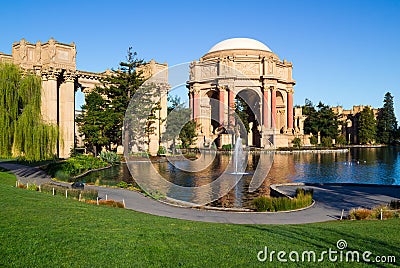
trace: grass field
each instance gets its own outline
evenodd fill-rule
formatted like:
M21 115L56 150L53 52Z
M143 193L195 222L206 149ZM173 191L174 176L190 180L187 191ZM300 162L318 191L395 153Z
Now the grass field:
M276 267L282 265L275 257L273 264L268 261L261 263L257 261L257 253L267 245L269 250L290 252L294 250L298 251L313 250L318 254L327 249L337 250L336 243L339 239L347 240L348 250L371 251L374 255L396 255L398 266L400 257L400 220L374 221L335 221L324 223L301 225L236 225L193 222L154 216L123 209L100 207L42 193L15 188L15 177L3 171L0 175L1 208L0 213L0 267L259 267ZM355 267L367 266L365 263L331 263L326 259L325 263L296 263L290 262L285 265L296 267L324 266Z

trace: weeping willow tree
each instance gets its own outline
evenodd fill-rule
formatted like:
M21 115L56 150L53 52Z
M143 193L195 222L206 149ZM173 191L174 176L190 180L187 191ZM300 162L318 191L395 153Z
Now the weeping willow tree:
M56 151L59 135L58 127L53 125L47 124L41 119L41 79L33 74L23 75L18 66L3 62L0 66L0 157L4 158L17 157L22 157L29 161L37 161L53 158Z

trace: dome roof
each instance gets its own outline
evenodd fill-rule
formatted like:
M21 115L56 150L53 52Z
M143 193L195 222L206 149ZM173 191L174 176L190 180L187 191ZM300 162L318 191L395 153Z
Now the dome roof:
M211 48L208 52L209 53L217 51L225 50L240 49L246 49L259 50L273 52L266 45L254 39L246 38L230 38L232 39L227 39L218 43Z

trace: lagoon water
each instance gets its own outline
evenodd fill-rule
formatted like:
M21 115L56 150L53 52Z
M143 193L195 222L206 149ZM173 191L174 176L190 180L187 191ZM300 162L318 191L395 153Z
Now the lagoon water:
M246 170L249 174L243 176L235 187L226 195L210 204L214 206L233 207L251 207L252 198L260 195L269 194L269 186L272 184L288 182L339 183L361 183L391 185L400 185L400 147L383 147L381 148L351 148L349 152L313 153L274 154L272 164L268 174L263 170L259 188L255 192L249 193L249 185L252 180L259 161L269 161L271 156L267 154L253 153L248 154ZM168 181L184 187L190 187L207 185L218 178L228 168L231 155L221 153L212 158L208 154L200 155L197 162L210 164L205 169L195 172L182 171L179 167L196 164L189 161L166 161L149 164L140 164L140 174L149 174L150 169L154 170ZM123 180L129 183L135 183L126 165L120 165L107 170L100 171L81 178L88 182L113 185ZM167 195L173 198L189 202L195 202L202 194L206 195L210 193L196 192L196 196L178 190L170 191L166 189ZM214 192L219 189L210 189L210 192Z

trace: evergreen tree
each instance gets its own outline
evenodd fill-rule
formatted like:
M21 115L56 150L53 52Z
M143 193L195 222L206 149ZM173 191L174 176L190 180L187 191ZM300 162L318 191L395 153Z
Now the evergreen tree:
M172 104L168 106L168 118L166 122L166 130L162 137L167 141L172 140L172 146L173 154L175 154L176 143L176 139L178 138L182 128L186 126L187 128L191 126L187 125L182 126L182 124L190 120L190 116L191 110L185 107L178 96L168 97L169 102ZM197 132L196 135L197 137Z
M374 142L376 138L376 121L374 117L373 111L371 110L369 106L366 106L360 113L358 120L358 135L359 143L362 144L370 144Z
M237 97L236 95L235 106L235 113L239 118L243 124L245 128L247 133L249 133L250 129L249 124L249 120L251 120L250 116L252 113L252 112L245 100L238 95ZM241 135L242 137L246 136L245 133L242 133ZM240 130L243 131L245 130Z
M335 140L339 133L338 126L339 128L339 122L337 114L335 114L332 110L330 106L326 105L325 105L321 102L320 101L317 107L318 107L318 111L317 115L318 121L318 128L321 134L321 137L328 137Z
M103 79L103 86L96 89L98 92L105 97L107 103L106 108L107 112L110 116L108 118L108 125L105 126L105 133L113 145L122 145L122 128L124 121L124 117L130 101L132 97L143 83L145 81L141 72L136 69L143 65L144 61L137 58L137 53L132 51L132 46L128 50L126 60L125 62L120 62L118 70L112 70L113 73Z
M389 91L385 95L383 108L380 109L377 120L377 142L384 144L390 144L394 143L396 137L397 127L397 121L395 116L394 109L393 97Z
M339 123L338 117L332 110L329 105L324 105L321 101L317 106L318 109L315 108L310 100L306 99L306 104L302 107L303 113L307 118L304 123L304 132L308 134L308 133L312 133L316 137L320 131L321 137L328 137L335 140L339 133L338 129Z
M86 103L83 107L84 112L78 119L80 130L85 136L84 140L87 145L92 147L95 153L104 145L108 150L115 149L122 144L123 137L122 129L125 123L124 139L128 141L126 149L130 148L133 142L140 144L148 144L150 135L155 131L154 123L158 119L155 112L161 108L155 97L157 97L154 85L150 85L141 87L145 80L141 72L137 69L144 64L143 60L137 58L137 53L132 51L131 47L128 49L126 61L119 63L119 68L102 79L102 85L95 88L92 92L86 96ZM131 98L134 96L142 101L137 106L128 108Z
M110 139L107 135L107 127L110 126L108 118L112 117L107 109L107 102L98 92L94 90L85 96L85 103L82 107L82 114L78 116L76 120L79 128L79 132L84 136L84 140L87 148L92 148L88 151L92 151L96 157L102 146L110 147Z
M181 140L183 149L184 148L188 148L189 146L194 144L197 139L197 124L195 120L190 120L192 121L189 121L184 125L179 134L179 139Z
M302 114L306 116L308 116L307 117L304 123L304 133L307 134L312 133L313 135L317 135L318 133L318 121L317 112L313 104L310 100L306 99L304 104L306 105L302 106Z

